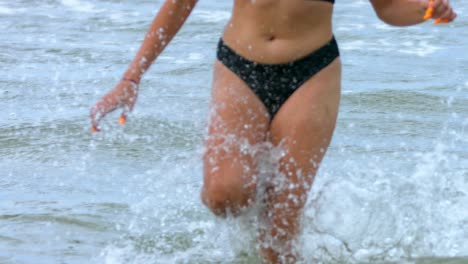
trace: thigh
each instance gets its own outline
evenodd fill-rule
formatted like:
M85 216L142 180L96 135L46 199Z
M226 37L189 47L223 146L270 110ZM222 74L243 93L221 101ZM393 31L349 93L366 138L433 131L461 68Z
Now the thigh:
M222 192L222 199L229 199L234 200L239 199L238 195L255 192L255 181L254 177L256 167L254 146L259 143L265 141L269 126L269 117L266 109L257 97L243 81L217 60L214 69L214 76L207 137L205 142L204 165L204 191L212 194Z
M265 256L275 259L280 251L283 256L295 256L294 249L295 239L300 231L300 217L316 172L330 142L335 125L338 109L340 90L341 67L338 59L310 79L293 94L279 110L270 125L270 139L273 144L285 148L285 153L279 161L280 173L273 176L267 187L264 200L266 205L260 220L265 224L261 226L260 239L266 246L262 249Z
M248 140L250 143L254 144L264 140L269 128L270 120L269 115L264 105L248 86L245 82L218 61L216 61L214 67L214 72L213 83L210 106L208 130L208 138L219 135L231 135Z
M274 145L280 145L286 149L286 154L280 161L280 169L286 181L287 188L281 188L275 187L274 203L279 202L287 202L292 208L301 209L305 202L307 193L310 189L314 177L330 143L336 122L340 97L341 79L341 64L339 58L337 59L302 85L285 103L279 110L271 124L270 130L271 140ZM288 197L293 197L292 201L287 201Z

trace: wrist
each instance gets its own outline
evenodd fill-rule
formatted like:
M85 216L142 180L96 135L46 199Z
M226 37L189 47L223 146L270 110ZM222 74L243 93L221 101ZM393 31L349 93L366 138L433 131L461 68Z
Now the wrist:
M131 65L123 74L122 76L122 80L128 81L133 83L137 86L140 82L143 73L141 69L137 67L135 67Z
M139 81L141 80L134 78L124 77L123 76L122 81L127 81L133 83L133 84L138 86L139 85Z

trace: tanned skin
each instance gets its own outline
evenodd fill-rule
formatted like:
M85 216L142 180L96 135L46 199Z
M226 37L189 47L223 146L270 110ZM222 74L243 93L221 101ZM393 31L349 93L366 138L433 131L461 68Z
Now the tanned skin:
M263 203L260 214L259 246L264 263L296 263L301 257L293 243L300 232L302 211L320 163L330 143L336 122L340 97L341 75L341 64L338 58L303 84L286 102L272 119L264 106L245 83L218 61L214 63L211 106L204 156L204 183L201 195L204 203L216 216L239 215L257 199L261 199ZM287 62L306 56L332 39L332 18L333 6L330 2L307 0L235 0L232 15L222 34L224 42L242 56L250 60L270 64ZM197 0L166 0L152 23L138 52L119 83L91 108L92 131L99 131L99 121L108 113L118 108L123 108L123 120L136 102L140 79L178 31L196 5ZM409 26L421 23L430 1L420 0L370 0L379 18L388 24L398 26ZM255 145L268 141L275 146L280 144L287 152L279 161L279 168L283 177L281 187L274 180L262 179L264 193L258 193L257 154L242 152L241 145L246 144ZM457 17L448 0L433 0L433 18L451 22Z

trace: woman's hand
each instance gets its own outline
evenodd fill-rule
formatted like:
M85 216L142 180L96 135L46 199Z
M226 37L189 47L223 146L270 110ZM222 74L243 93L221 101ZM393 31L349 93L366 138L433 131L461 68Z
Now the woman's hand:
M92 132L99 132L99 121L107 114L118 108L123 107L123 112L118 123L122 124L125 123L127 114L132 110L137 99L138 83L144 72L146 72L151 64L164 49L181 27L195 6L198 0L166 0L153 21L147 33L143 42L134 59L123 76L131 76L138 79L123 79L99 101L92 107L90 114L92 125Z
M456 17L457 16L450 4L448 0L429 0L431 1L427 1L424 4L427 9L426 13L424 17L425 20L430 19L430 18L435 19L435 23L448 23L453 21Z
M111 90L106 94L91 108L90 114L92 125L91 131L96 132L100 131L99 126L99 121L107 114L113 111L118 108L122 107L123 111L119 120L119 124L124 124L126 120L127 115L133 108L136 102L138 90L138 84L136 81L124 78Z

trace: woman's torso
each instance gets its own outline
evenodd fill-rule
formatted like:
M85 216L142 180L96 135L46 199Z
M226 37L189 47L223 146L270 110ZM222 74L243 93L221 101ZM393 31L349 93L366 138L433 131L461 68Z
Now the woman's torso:
M332 16L333 6L330 2L313 0L235 0L231 19L226 26L223 36L224 42L239 54L247 59L263 63L281 63L291 61L302 57L317 49L329 41L332 37Z

